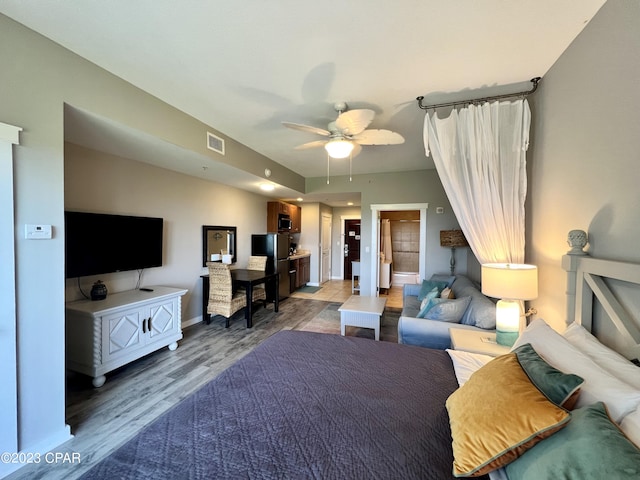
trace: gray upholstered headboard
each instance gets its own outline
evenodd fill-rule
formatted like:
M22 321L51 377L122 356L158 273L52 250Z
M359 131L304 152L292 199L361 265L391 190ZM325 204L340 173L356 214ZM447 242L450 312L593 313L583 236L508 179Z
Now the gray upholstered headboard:
M629 296L629 287L640 288L640 264L593 258L583 251L587 235L582 236L574 230L568 234L572 248L562 259L562 266L567 272L567 323L575 322L580 324L597 336L601 341L630 359L640 358L640 317L637 306L628 300L638 299L637 291Z

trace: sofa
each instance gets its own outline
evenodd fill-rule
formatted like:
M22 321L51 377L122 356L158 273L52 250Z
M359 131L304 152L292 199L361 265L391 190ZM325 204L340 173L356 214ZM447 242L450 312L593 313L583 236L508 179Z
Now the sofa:
M431 279L420 284L404 284L403 289L403 308L398 324L398 343L413 345L436 349L446 349L451 347L449 331L452 328L468 329L483 332L495 332L495 302L480 292L478 286L465 276L461 275L452 276L434 275ZM425 287L432 287L435 281L439 287L442 281L447 285L438 291L438 295L449 286L451 293L447 299L434 300L439 303L431 308L424 305L420 294L424 293ZM423 318L419 318L420 309L428 311L422 312Z

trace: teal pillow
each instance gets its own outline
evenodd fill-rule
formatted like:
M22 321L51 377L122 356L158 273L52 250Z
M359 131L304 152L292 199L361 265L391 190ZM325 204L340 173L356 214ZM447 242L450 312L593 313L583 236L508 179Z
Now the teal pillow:
M451 299L435 298L430 301L433 307L427 308L426 314L424 318L428 319L448 322L453 323L459 323L467 308L471 300L469 296L456 299Z
M640 451L620 430L611 420L603 403L600 402L571 411L571 419L567 426L537 444L505 467L509 480L535 480L557 478L572 480L627 480L633 478L640 478Z
M447 282L443 281L437 281L423 280L421 288L418 296L418 300L422 301L427 294L431 292L436 287L438 292L436 296L439 296L441 291L447 286Z
M431 305L432 300L438 296L439 292L437 287L435 287L429 292L428 292L422 300L421 306L417 316L417 318L423 318L427 311L431 308L432 304Z
M530 343L526 343L513 350L517 357L519 362L525 372L535 386L552 402L567 409L572 409L576 402L579 394L579 389L584 382L583 378L573 374L567 374L557 369L550 365L538 355Z

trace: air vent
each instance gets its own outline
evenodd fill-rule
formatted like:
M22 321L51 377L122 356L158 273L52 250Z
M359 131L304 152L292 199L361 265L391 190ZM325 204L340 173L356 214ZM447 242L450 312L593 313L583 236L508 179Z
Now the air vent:
M207 147L212 150L222 155L225 155L225 144L223 139L207 131Z

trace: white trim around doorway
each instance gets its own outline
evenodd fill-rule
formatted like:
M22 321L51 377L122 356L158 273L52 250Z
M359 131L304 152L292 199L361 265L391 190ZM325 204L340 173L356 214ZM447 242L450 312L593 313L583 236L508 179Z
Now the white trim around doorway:
M420 240L419 263L419 278L425 278L426 270L426 226L428 203L409 203L405 204L371 204L371 228L370 269L370 290L372 296L379 296L378 262L379 254L379 219L381 211L389 211L396 210L400 211L409 210L418 210L420 213Z

